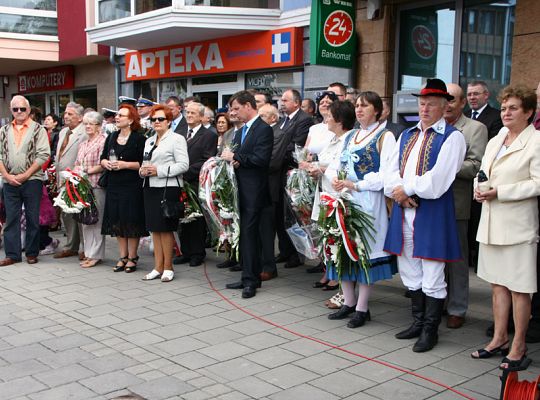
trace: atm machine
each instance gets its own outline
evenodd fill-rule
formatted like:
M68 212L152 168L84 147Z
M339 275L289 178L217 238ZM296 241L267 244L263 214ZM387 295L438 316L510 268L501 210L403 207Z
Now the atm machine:
M419 122L418 109L418 101L417 97L413 96L411 91L397 91L393 98L393 103L392 122L400 124L409 127L415 126Z

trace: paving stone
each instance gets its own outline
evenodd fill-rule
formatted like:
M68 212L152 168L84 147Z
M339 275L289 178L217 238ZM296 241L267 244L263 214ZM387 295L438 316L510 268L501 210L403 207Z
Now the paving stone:
M235 359L209 366L204 369L204 373L209 373L223 378L229 380L234 380L259 373L265 370L265 368L254 363L244 358L240 357Z
M164 339L173 339L185 336L190 336L200 332L200 329L190 326L186 325L186 321L182 323L180 323L163 326L158 327L151 330L152 333Z
M254 376L250 376L234 381L230 382L228 385L234 389L247 395L253 398L259 399L277 392L280 392L282 389L269 383Z
M131 358L121 354L114 352L116 353L97 358L83 361L81 361L81 365L99 374L123 369L137 364L137 361Z
M206 392L202 390L197 390L193 391L177 397L178 399L187 400L203 400L210 399L211 395ZM167 400L171 400L173 399L169 399Z
M7 382L15 379L35 374L44 371L51 369L46 365L36 360L27 360L17 363L10 364L0 368L0 380Z
M220 361L225 361L230 359L239 357L248 354L253 350L248 347L232 342L224 342L212 346L208 346L204 348L197 350L201 353Z
M25 332L31 330L39 329L57 325L56 322L51 320L47 318L37 318L21 321L15 322L10 324L9 327L19 332Z
M292 364L289 364L266 371L255 375L259 378L271 384L285 389L290 388L320 377L317 374Z
M190 337L183 337L175 339L155 344L155 348L163 350L164 353L171 355L176 355L189 352L195 350L205 347L206 345L205 343Z
M147 399L156 400L166 399L174 395L180 395L195 390L194 387L174 377L162 377L150 381L138 384L133 384L129 386L129 389Z
M0 352L0 357L8 362L13 363L49 356L55 354L50 350L41 344L37 343L24 346L7 349Z
M448 386L456 386L467 381L468 379L462 376L430 366L422 368L415 371L414 372ZM432 383L426 380L407 374L403 374L400 378L415 384L420 385L435 391L442 391L447 390L443 387Z
M107 327L120 324L121 323L125 321L113 315L105 314L107 315L101 315L86 319L85 321L86 323L95 327L100 328Z
M408 369L418 369L426 365L430 365L442 360L438 357L433 356L431 352L419 353L415 353L409 348L403 348L379 357L380 360L386 361L392 364L407 368Z
M407 382L400 379L394 379L380 384L369 389L365 390L366 393L382 399L417 400L430 398L437 393L424 387Z
M26 376L21 378L15 379L4 383L0 383L0 393L2 397L2 400L12 399L17 397L24 396L37 392L46 388L47 387L30 376Z
M274 368L283 365L291 363L302 358L299 354L289 351L279 347L271 348L252 353L244 357L258 364L268 368Z
M64 399L75 400L92 399L92 400L97 398L95 393L81 385L78 383L74 382L69 384L53 388L29 395L32 400L57 400Z
M309 381L310 385L314 386L343 398L354 394L376 385L377 383L342 370L313 380Z
M259 333L253 334L241 337L235 340L236 342L249 347L255 350L260 350L284 344L290 341L286 339L268 332L261 332Z
M42 341L41 343L52 350L56 351L60 351L68 349L82 346L90 343L94 343L93 339L81 334L75 333L56 338Z
M153 322L143 319L138 319L140 320L135 320L127 322L116 324L111 326L112 328L117 330L125 334L130 334L150 330L159 326L159 325Z
M300 400L327 400L340 399L338 397L320 389L307 384L303 384L274 394L268 397L272 400L287 400L291 399Z
M63 385L96 375L94 372L78 364L70 365L54 369L55 370L40 373L36 374L33 374L34 377L45 384L50 387L55 387Z
M36 329L32 330L26 331L25 332L5 337L2 339L11 345L16 346L24 346L40 342L53 337L53 335L49 333L42 329Z
M113 391L127 388L133 385L136 385L142 382L142 380L124 371L114 371L97 376L81 380L79 382L91 390L99 394L105 394Z
M320 353L300 360L293 363L294 364L311 371L321 375L326 375L334 372L354 365L354 363L345 359L331 354L325 353Z
M190 351L192 352L185 353L178 356L173 357L172 360L185 367L186 368L194 370L205 367L209 365L216 364L218 361L215 359L205 355L197 351Z

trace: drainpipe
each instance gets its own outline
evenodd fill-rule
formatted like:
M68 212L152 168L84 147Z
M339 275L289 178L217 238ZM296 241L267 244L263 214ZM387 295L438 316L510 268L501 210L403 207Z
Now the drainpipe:
M120 78L119 80L120 72L120 66L118 62L116 60L116 47L111 45L110 50L110 55L109 59L110 63L114 66L114 85L115 99L114 104L115 104L114 108L117 109L118 105L119 91L119 86Z

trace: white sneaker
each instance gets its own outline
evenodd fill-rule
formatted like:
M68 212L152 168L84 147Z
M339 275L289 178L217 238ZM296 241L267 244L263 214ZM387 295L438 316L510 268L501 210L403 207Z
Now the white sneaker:
M59 245L59 240L53 238L50 244L47 246L42 250L39 253L40 256L54 254Z

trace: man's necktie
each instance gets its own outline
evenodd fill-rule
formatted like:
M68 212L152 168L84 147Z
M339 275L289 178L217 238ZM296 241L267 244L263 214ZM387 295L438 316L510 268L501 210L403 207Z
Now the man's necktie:
M472 119L476 120L478 116L478 112L477 111L473 111L472 114Z
M285 120L281 128L283 130L285 130L288 126L290 122L290 120L288 116L285 119Z
M241 144L243 144L246 136L247 134L248 129L247 125L244 125L242 128Z
M60 158L63 154L69 142L69 138L72 133L72 131L68 129L65 136L60 148L59 154Z
M193 129L189 129L188 131L187 140L190 140L192 138L193 134Z

